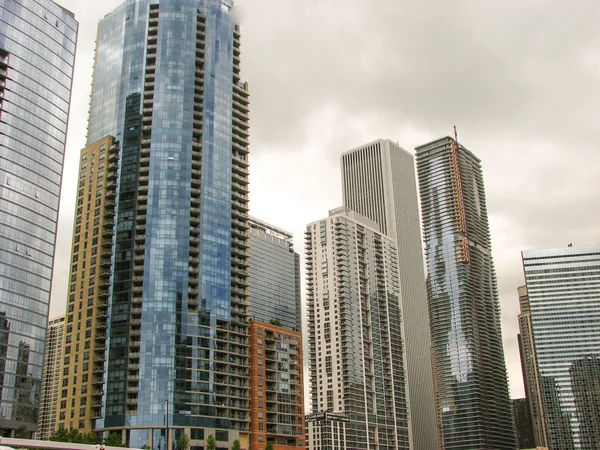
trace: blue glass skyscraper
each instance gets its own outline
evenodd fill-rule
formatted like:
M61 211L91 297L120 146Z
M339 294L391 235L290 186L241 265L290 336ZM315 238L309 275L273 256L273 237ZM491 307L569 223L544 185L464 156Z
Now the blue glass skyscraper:
M51 1L45 0L0 0L0 435L9 436L22 426L27 434L35 432L38 414L46 332L67 126L78 25L72 14Z
M88 144L112 134L121 147L111 281L103 412L94 429L119 432L130 447L173 447L175 438L185 431L194 446L203 444L210 433L225 447L238 437L244 447L249 429L249 392L247 290L248 212L248 86L240 80L240 33L231 15L231 0L128 0L99 23L88 135Z

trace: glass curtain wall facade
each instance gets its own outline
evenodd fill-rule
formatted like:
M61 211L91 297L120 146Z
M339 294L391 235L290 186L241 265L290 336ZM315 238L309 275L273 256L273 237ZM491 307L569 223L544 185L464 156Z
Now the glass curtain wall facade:
M600 439L600 245L584 247L573 247L522 251L523 264L528 295L535 352L535 358L541 390L541 401L549 449L597 449Z
M377 224L346 208L331 210L329 218L308 224L305 234L308 329L312 415L308 417L307 447L312 450L357 449L384 450L409 449L408 413L406 396L400 289L396 248L394 241L382 234Z
M403 330L405 341L407 389L409 408L409 425L411 444L418 450L438 450L431 356L431 344L421 238L414 159L412 155L391 140L378 140L344 153L341 157L342 179L344 205L377 223L385 234L395 240L398 250L398 263L402 296Z
M34 432L37 424L52 273L67 126L78 25L72 14L49 0L0 0L0 373L0 435L11 435L23 425L28 433Z
M90 143L106 135L115 136L121 147L117 197L114 251L111 272L106 371L101 417L95 422L95 430L121 431L128 446L173 448L177 435L185 429L193 446L205 445L205 438L212 434L227 445L240 436L243 446L249 430L248 245L248 88L240 79L240 33L230 14L231 0L128 0L99 22L88 136ZM167 439L167 424L171 430Z
M281 326L293 330L301 331L300 267L299 256L293 249L293 239L292 234L252 217L249 222L250 229L249 240L249 276L250 314L253 319L269 323L272 319L280 322Z
M500 312L496 277L491 252L491 242L481 166L478 158L452 138L446 137L415 148L421 201L423 232L426 247L427 287L433 353L434 377L438 419L441 425L440 446L444 449L515 449L517 444L512 416L500 324Z

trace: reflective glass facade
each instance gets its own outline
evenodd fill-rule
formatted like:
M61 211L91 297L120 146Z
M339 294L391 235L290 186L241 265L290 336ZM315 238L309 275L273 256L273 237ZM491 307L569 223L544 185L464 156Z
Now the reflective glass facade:
M247 299L248 86L240 80L240 33L230 14L230 0L128 0L99 23L88 140L94 140L105 135L114 135L121 145L108 329L108 348L102 417L96 421L96 429L124 430L123 438L132 447L165 445L165 420L173 427L188 427L193 445L203 445L203 437L222 429L229 441L249 430L249 353Z
M522 252L525 277L529 299L529 306L535 351L535 362L540 385L542 409L548 449L597 449L600 439L600 245L586 247L573 247L542 250L530 250Z
M417 169L421 201L423 232L426 247L427 287L432 345L437 413L440 421L440 446L444 449L515 449L517 445L512 417L500 324L500 312L496 278L491 251L491 243L482 173L480 160L449 136L416 148Z
M299 331L301 327L301 314L299 256L293 249L292 235L255 218L251 218L249 223L250 227L249 242L249 278L250 310L251 318L268 323L273 320L278 320L283 327Z
M23 425L29 433L35 431L38 414L47 322L62 173L77 31L77 23L71 14L52 2L45 0L0 0L0 434L7 436Z
M311 450L362 449L393 450L409 448L408 412L405 379L405 360L402 331L401 299L397 253L393 240L379 232L379 225L346 208L331 210L329 218L307 225L305 235L308 331L312 415L308 417L307 447Z

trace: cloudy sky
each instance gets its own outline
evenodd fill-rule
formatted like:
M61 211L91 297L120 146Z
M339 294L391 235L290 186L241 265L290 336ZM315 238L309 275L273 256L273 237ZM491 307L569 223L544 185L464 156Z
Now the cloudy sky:
M523 283L520 250L600 243L600 153L599 149L600 83L600 1L524 0L451 1L365 0L237 0L236 5L242 26L242 69L251 91L251 214L295 233L297 249L301 252L304 224L327 216L327 210L342 204L338 156L344 151L378 138L390 138L411 151L415 146L451 133L456 124L460 142L482 159L500 296L505 350L513 398L524 395L516 341L518 305L516 287ZM80 28L65 167L51 316L64 314L74 206L78 152L84 146L97 21L120 4L122 0L58 0L76 14Z

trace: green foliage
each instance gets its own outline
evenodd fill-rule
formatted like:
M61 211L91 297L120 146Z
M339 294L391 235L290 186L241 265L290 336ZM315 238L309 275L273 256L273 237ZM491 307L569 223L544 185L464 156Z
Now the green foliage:
M74 429L61 429L55 431L50 437L51 441L59 442L63 442L85 444L95 445L100 443L96 437L95 433L91 433L81 434L78 430Z
M78 443L93 445L100 444L100 443L95 434L93 433L87 433L85 434L80 434L80 439Z
M30 433L25 425L21 425L15 432L15 438L28 439L31 437Z
M180 450L186 450L189 448L190 440L188 435L184 433L182 433L178 435L177 440L177 449Z
M231 450L241 450L240 441L236 439L233 443L232 446Z
M216 450L216 440L212 434L208 436L206 440L206 450Z
M106 439L104 439L104 445L108 446L117 447L122 447L124 446L122 442L122 435L119 433L115 433L113 432L108 435Z
M268 322L272 325L276 326L281 327L282 325L281 321L278 319L273 319Z
M267 443L265 447L265 450L274 450L274 445L272 441L271 441Z

